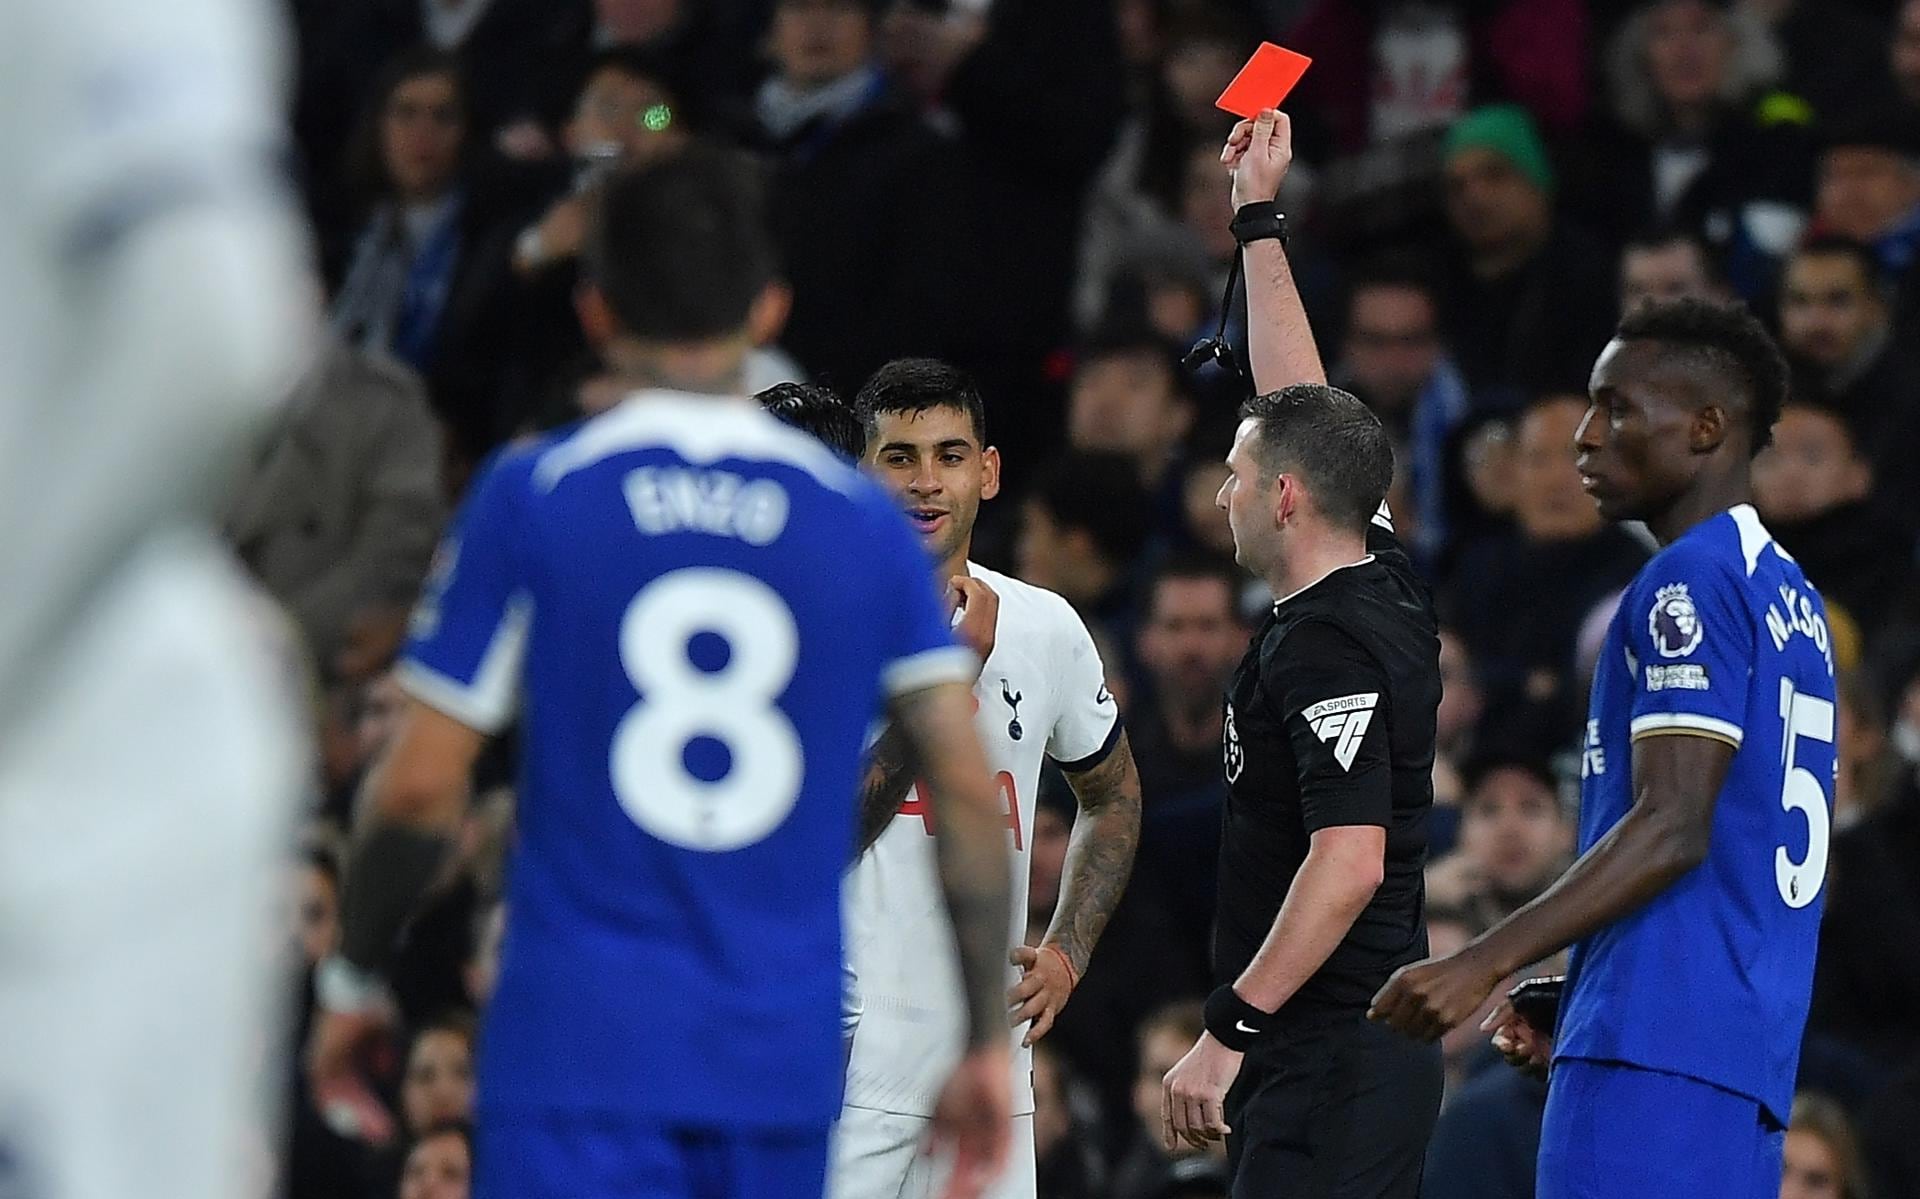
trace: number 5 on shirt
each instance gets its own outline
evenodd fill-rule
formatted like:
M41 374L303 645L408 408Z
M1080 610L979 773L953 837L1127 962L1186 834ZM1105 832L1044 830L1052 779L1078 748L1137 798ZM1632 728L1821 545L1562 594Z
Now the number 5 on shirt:
M1798 693L1790 679L1781 678L1780 712L1785 725L1781 753L1786 768L1780 802L1786 812L1801 811L1808 824L1807 852L1804 860L1794 862L1786 845L1777 846L1775 857L1776 881L1781 899L1794 909L1812 904L1823 884L1829 847L1830 801L1816 773L1794 763L1796 744L1802 737L1830 745L1835 741L1836 704L1823 698Z

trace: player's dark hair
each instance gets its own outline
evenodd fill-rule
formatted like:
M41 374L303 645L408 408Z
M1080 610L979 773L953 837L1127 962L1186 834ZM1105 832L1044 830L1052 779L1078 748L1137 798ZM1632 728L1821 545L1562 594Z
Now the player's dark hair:
M1154 570L1147 594L1147 609L1150 616L1157 600L1160 584L1167 581L1204 580L1218 581L1226 588L1229 616L1239 619L1238 596L1243 576L1234 563L1215 554L1196 549L1178 552L1165 559Z
M664 160L616 175L603 190L582 261L587 278L599 288L623 332L643 340L677 342L706 341L742 331L751 307L774 273L774 247L763 215L760 178L741 158L715 148L695 146Z
M980 448L987 447L985 406L976 384L968 373L942 361L929 358L901 358L885 364L869 378L856 395L854 406L869 442L876 434L880 416L892 414L913 415L939 408L949 408L965 414Z
M784 423L810 434L848 459L857 460L864 451L866 440L865 427L850 405L831 389L815 384L795 382L782 382L759 392L754 397L765 410Z
M1151 521L1151 501L1138 479L1138 464L1128 455L1110 452L1072 451L1054 460L1036 478L1031 496L1062 530L1084 530L1102 556L1124 567L1133 561L1145 544Z
M1281 473L1297 472L1305 478L1320 514L1334 526L1363 534L1392 483L1394 464L1390 439L1379 419L1364 403L1345 391L1318 383L1298 383L1245 401L1239 415L1258 421L1258 434L1252 444L1265 481Z
M1823 234L1806 239L1790 253L1789 261L1815 257L1842 257L1850 260L1856 267L1865 286L1875 294L1883 294L1888 290L1889 282L1879 259L1870 247L1856 240L1835 234Z
M1696 359L1745 400L1751 439L1750 452L1756 454L1767 445L1788 391L1789 369L1775 341L1741 302L1715 303L1692 298L1644 304L1621 320L1614 336L1621 341L1652 341Z

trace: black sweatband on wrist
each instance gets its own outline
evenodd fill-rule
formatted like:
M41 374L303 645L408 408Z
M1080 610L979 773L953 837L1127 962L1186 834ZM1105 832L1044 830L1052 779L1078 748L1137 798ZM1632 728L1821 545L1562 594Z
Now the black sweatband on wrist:
M1203 1017L1205 1030L1225 1047L1236 1052L1246 1052L1266 1030L1273 1014L1261 1010L1242 999L1230 984L1217 987L1205 1000Z
M1280 241L1283 247L1288 243L1288 233L1285 214L1280 210L1277 201L1259 201L1242 205L1236 212L1229 227L1237 243L1243 247L1252 242L1271 239Z
M400 933L454 849L450 837L384 823L372 827L354 848L346 869L343 889L341 956L358 968L378 974L383 973Z

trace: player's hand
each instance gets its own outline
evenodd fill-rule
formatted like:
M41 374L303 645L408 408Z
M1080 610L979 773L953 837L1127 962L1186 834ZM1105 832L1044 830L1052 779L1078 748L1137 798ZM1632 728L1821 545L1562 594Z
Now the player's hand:
M1270 109L1262 111L1254 120L1241 120L1233 129L1222 152L1221 161L1232 173L1231 202L1236 211L1245 204L1276 199L1290 167L1293 155L1290 118L1284 113Z
M1031 1046L1045 1036L1066 1004L1075 982L1062 951L1049 946L1038 948L1020 945L1011 951L1010 962L1023 970L1023 977L1008 993L1012 1026L1032 1021L1023 1041L1023 1046Z
M953 1150L953 1170L942 1199L976 1199L1004 1171L1010 1147L1011 1131L1010 1062L1004 1040L996 1037L990 1045L970 1051L956 1066L941 1093L932 1118L928 1150Z
M961 613L961 619L954 631L961 641L975 652L983 666L991 654L995 644L1000 597L982 581L966 575L958 575L951 578L949 595Z
M1546 1079L1552 1061L1553 1037L1537 1030L1515 1011L1510 1001L1503 1000L1481 1024L1481 1029L1492 1033L1491 1044L1511 1066L1534 1078Z
M1231 1132L1224 1117L1224 1098L1240 1071L1244 1055L1221 1044L1204 1031L1192 1049L1164 1076L1162 1101L1163 1143L1170 1153L1178 1150L1182 1142L1202 1151Z
M1471 948L1447 956L1427 960L1398 969L1374 998L1367 1016L1417 1040L1432 1041L1476 1012L1503 977L1489 969Z
M385 1014L376 1009L354 1012L321 1011L317 1011L307 1047L307 1070L316 1110L336 1132L379 1146L391 1140L395 1132L393 1119L355 1068L363 1045L386 1026Z

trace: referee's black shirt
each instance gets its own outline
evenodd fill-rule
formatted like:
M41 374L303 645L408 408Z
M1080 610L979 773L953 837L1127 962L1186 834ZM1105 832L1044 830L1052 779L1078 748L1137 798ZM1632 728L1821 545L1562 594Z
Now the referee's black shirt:
M1394 537L1376 524L1369 532L1367 557L1274 604L1229 684L1223 749L1228 793L1224 817L1214 967L1219 982L1235 981L1264 941L1318 828L1374 824L1387 828L1384 879L1371 900L1329 959L1287 1004L1288 1009L1365 1006L1395 968L1427 956L1422 885L1440 685L1437 630L1428 594Z

